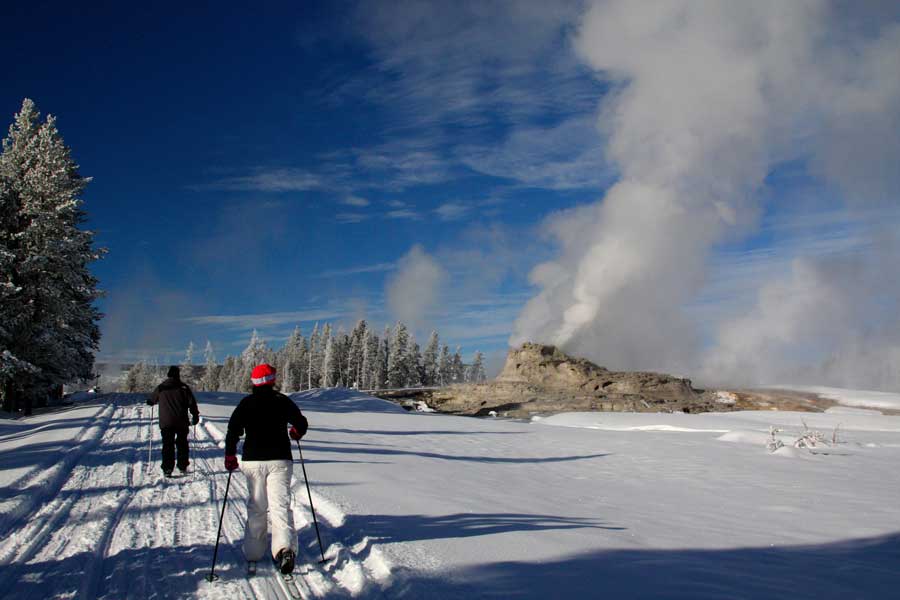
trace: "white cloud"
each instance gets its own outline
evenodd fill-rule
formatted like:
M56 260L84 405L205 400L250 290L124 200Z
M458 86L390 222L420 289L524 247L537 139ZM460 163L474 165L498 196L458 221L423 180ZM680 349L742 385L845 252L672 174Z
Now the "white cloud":
M448 221L460 219L468 213L470 209L468 206L455 202L448 202L441 205L433 211L443 220Z
M192 186L195 190L251 191L274 192L307 191L323 187L323 181L320 175L306 170L291 168L257 168L251 174L224 178L212 182Z
M344 212L340 213L337 213L334 215L336 220L341 223L358 223L366 220L370 218L370 216L365 214L359 213L355 213Z
M347 196L342 199L341 202L343 204L356 207L365 207L370 205L370 201L364 198L357 196L350 195L352 196Z
M594 188L598 189L607 185L613 180L616 172L604 161L603 144L592 116L580 116L567 119L553 127L518 127L502 143L482 146L465 146L458 149L456 153L461 162L475 171L496 177L511 179L525 186L559 190Z
M339 269L326 271L319 274L320 277L338 277L377 272L384 272L396 269L396 263L384 263L380 263L355 267L344 269Z
M415 211L408 209L398 209L387 211L385 214L386 217L392 219L411 219L413 220L421 218L421 215Z
M196 325L214 325L233 330L251 330L255 328L259 329L282 325L290 325L310 321L327 321L340 319L349 314L349 309L342 307L333 308L316 308L305 310L267 313L227 315L204 315L185 318L184 321Z

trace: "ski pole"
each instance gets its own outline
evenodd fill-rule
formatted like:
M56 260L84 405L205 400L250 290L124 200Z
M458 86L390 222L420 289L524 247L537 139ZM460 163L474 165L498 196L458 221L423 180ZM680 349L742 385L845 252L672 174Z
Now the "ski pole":
M151 404L151 412L150 423L148 429L148 470L152 469L151 459L152 461L152 436L153 430L154 412L155 406Z
M304 478L308 494L313 519L322 558L319 564L326 562L324 554L323 546L320 534L315 511L311 495L310 488L301 449L300 440L297 440L298 451Z
M218 580L218 576L215 573L215 566L217 558L217 554L221 532L222 524L224 518L224 514L227 503L227 499L231 481L232 471L229 470L225 493L223 501L215 546L211 571L209 575L206 578L207 581L212 582Z

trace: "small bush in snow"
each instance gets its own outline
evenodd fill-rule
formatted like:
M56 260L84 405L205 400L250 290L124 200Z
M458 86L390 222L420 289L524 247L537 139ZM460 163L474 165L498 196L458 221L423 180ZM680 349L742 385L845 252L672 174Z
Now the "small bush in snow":
M776 437L777 434L782 432L782 430L773 426L770 426L770 438L767 442L767 448L770 452L774 452L780 448L784 445L782 441Z

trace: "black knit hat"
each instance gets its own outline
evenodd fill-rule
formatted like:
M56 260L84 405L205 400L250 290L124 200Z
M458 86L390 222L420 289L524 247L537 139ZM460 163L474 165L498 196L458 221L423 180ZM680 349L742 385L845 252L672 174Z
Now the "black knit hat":
M167 372L167 377L172 378L180 378L180 368L177 366L170 366Z

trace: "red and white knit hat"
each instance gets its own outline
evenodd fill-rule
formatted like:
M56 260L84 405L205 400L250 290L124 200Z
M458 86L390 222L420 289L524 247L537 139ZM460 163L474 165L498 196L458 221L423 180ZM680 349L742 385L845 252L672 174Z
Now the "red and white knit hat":
M251 375L251 381L254 386L273 385L276 379L276 369L269 364L263 363L253 368Z

